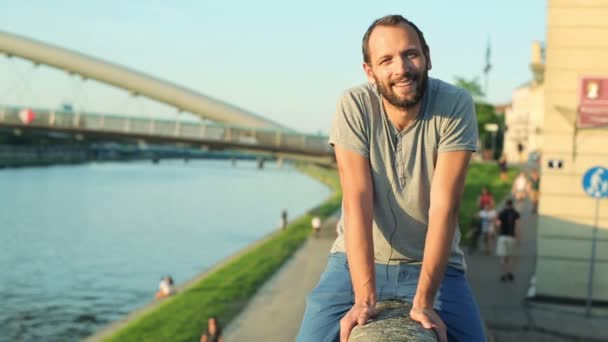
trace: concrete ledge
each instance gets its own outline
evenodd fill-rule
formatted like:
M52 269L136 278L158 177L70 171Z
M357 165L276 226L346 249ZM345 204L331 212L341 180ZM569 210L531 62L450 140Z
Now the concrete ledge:
M408 315L412 304L401 301L386 301L377 303L379 313L377 317L363 326L356 326L351 333L348 342L405 342L409 341L424 342L437 342L436 334L431 330L424 329L419 323L412 320Z

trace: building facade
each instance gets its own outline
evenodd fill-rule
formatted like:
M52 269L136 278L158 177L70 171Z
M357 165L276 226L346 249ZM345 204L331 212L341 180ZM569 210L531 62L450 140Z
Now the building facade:
M505 111L505 123L506 129L504 140L503 152L509 163L520 163L525 162L529 153L534 152L540 152L542 144L542 133L544 106L544 86L543 82L544 72L544 66L543 49L540 42L534 42L532 45L531 68L533 80L514 90L512 97L512 103Z
M593 166L608 166L608 122L590 127L577 126L584 94L581 89L584 78L608 79L608 0L548 0L547 16L546 59L544 79L544 123L542 129L542 147L543 155L540 203L538 225L538 251L536 269L536 296L583 300L587 299L596 208L596 201L585 193L582 184L583 174ZM592 286L593 299L597 301L608 301L608 200L599 200L599 210L594 279Z

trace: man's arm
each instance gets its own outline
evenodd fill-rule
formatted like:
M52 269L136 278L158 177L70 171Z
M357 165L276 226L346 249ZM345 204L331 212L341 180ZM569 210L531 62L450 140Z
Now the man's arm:
M431 316L436 315L433 306L436 294L444 275L451 250L454 235L464 186L467 168L471 155L471 151L452 151L438 154L437 160L431 187L431 200L429 212L429 223L426 238L421 272L419 282L413 304L412 313L412 318L421 322L425 328L433 327L441 333L442 328L445 335L445 326L442 321L437 327L431 326L436 323L433 317L426 317L432 320L425 323L425 316Z
M344 235L347 258L355 296L355 305L345 316L341 322L341 341L347 339L352 328L358 324L364 324L366 320L375 314L376 295L375 290L374 255L372 231L373 209L373 188L369 160L357 153L336 145L335 151L343 194L344 226Z
M343 194L344 214L345 244L351 277L355 294L355 303L375 304L375 290L374 257L372 231L373 207L373 191L369 164L369 160L356 153L336 146L336 155Z

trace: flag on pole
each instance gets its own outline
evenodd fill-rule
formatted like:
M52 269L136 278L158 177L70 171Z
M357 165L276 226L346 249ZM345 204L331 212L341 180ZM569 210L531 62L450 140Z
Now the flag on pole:
M491 53L490 38L488 37L486 49L485 64L485 66L483 70L486 74L490 71L492 67L490 61Z

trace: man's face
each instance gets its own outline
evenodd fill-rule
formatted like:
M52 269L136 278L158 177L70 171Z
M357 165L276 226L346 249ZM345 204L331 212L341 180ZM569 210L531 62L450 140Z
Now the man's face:
M431 67L430 60L425 57L421 43L415 30L407 24L396 26L377 26L372 32L369 39L369 62L363 65L369 80L377 85L382 96L391 104L399 108L408 109L416 106L421 100L427 85L428 77L428 71Z

